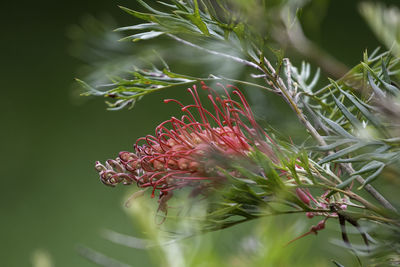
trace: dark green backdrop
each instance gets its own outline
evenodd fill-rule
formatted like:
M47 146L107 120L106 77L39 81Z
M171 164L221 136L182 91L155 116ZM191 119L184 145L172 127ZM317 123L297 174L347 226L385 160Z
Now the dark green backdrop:
M134 111L107 112L101 99L82 101L74 97L71 88L81 62L68 54L70 42L66 33L70 25L79 23L82 17L87 14L99 15L108 14L115 18L120 26L128 25L132 19L117 8L117 4L135 8L135 1L83 1L71 0L67 1L8 1L1 6L1 99L1 131L0 240L0 266L29 266L35 249L43 249L49 252L56 266L95 266L76 254L76 246L80 244L86 245L107 253L136 266L150 265L147 254L142 252L113 245L99 237L101 229L108 228L129 234L136 234L129 218L121 210L124 188L107 188L98 181L93 165L95 160L104 160L122 150L130 149L135 139L147 133L152 133L155 125L167 116L170 108L159 105L166 94L156 94L139 103ZM375 48L378 44L356 10L356 1L336 0L331 3L320 30L312 29L312 23L303 25L310 31L310 37L320 43L329 51L350 66L359 62L364 48ZM178 98L184 90L174 90L171 94Z

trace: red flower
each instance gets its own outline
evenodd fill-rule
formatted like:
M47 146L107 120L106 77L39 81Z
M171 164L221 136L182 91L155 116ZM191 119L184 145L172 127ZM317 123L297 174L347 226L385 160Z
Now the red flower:
M265 139L269 139L272 144L275 144L256 122L248 103L241 92L233 86L227 86L234 88L232 94L237 96L238 100L233 100L225 88L221 85L225 92L224 98L202 82L202 88L209 92L208 99L214 109L212 113L202 105L196 86L188 90L193 97L194 103L186 106L174 99L164 100L165 103L174 102L180 106L183 114L180 119L173 117L156 127L155 136L150 135L138 139L134 147L134 152L120 152L117 160L108 160L105 166L96 161L96 168L99 172L101 182L112 187L119 183L129 184L136 182L140 188L152 187L152 198L156 190L160 192L160 199L170 199L173 190L188 186L194 187L193 194L199 193L210 185L221 183L225 178L214 169L216 162L209 159L213 152L228 159L232 157L245 157L255 146L274 160L274 154Z

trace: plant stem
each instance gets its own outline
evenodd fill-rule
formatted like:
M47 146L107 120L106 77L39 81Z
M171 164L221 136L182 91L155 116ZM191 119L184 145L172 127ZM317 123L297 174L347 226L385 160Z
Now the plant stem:
M355 200L362 204L368 209L375 212L376 213L381 215L386 216L386 214L382 212L382 209L380 209L360 196L351 191L346 190L342 190L334 187L326 187L329 189L338 192L342 193Z
M168 34L166 35L172 38L179 42L184 44L211 54L227 58L240 63L251 67L260 70L262 70L258 65L250 61L234 56L216 51L208 49L190 42L186 40L180 38L176 36L171 34Z
M363 218L371 220L383 222L397 225L399 226L400 225L399 221L394 220L392 219L381 217L369 215L364 215Z
M364 186L364 189L368 192L380 203L386 208L393 211L397 212L397 211L391 203L384 198L374 187L369 184L368 184ZM347 163L346 164L342 163L343 168L351 175L355 172L351 164ZM358 174L356 178L355 178L360 184L364 184L365 182L365 180L359 175Z
M264 60L269 69L270 70L266 69L263 65L260 66L265 74L271 79L272 79L275 86L281 93L285 99L294 111L299 119L303 124L316 141L322 146L326 146L327 144L320 134L318 132L306 118L303 113L301 109L298 107L287 88L280 77L276 73L274 69L268 60L265 57ZM375 188L369 184L364 187L366 191L372 195L381 205L390 210L395 211L397 210L392 206L390 202L385 199ZM339 163L345 169L348 174L352 175L355 171L349 163ZM362 177L358 175L355 179L361 184L365 184L365 180ZM286 64L290 64L289 59L284 59ZM329 150L328 154L332 154L333 152Z
M302 111L297 105L280 77L279 77L271 63L264 57L264 61L268 68L268 70L263 64L258 62L256 63L237 57L205 48L197 45L171 34L166 34L170 37L181 43L214 55L224 57L256 69L262 72L266 75L266 81L268 85L272 85L276 89L276 93L281 94L292 109L293 109L300 121L306 128L319 145L326 146L327 144L323 138L308 120L307 120ZM381 205L390 210L397 212L393 205L388 201L372 186L369 184L363 187L367 192L371 194ZM341 163L340 165L345 169L348 174L352 175L355 171L350 164ZM355 178L360 184L365 184L365 181L360 175ZM288 59L284 59L287 65L291 63ZM267 81L267 76L272 81L272 82ZM331 150L329 154L333 153Z

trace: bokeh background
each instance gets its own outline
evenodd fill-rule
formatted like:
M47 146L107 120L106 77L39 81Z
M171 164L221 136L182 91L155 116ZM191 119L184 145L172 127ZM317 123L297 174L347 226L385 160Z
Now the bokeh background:
M107 188L100 183L93 166L94 161L116 156L118 151L130 149L137 138L153 131L154 127L173 112L173 107L162 105L162 99L169 97L188 99L184 87L152 95L139 102L133 110L107 111L102 99L80 99L76 94L74 78L83 76L82 60L73 56L74 52L71 39L71 27L82 24L90 15L98 19L113 18L115 25L122 26L134 24L135 20L120 10L116 5L122 5L132 8L138 6L135 1L96 0L40 1L8 1L2 4L1 27L1 72L1 126L0 245L0 266L32 266L34 259L41 255L48 255L54 266L96 266L78 254L77 249L81 245L93 248L135 266L151 266L155 264L151 259L152 255L142 250L135 250L112 244L101 237L102 229L110 229L130 235L139 235L140 231L121 206L126 197L127 187ZM358 1L337 0L328 2L325 14L305 12L303 26L309 37L349 67L359 62L365 49L373 50L379 43L357 11ZM258 115L276 128L284 129L288 134L297 135L299 125L291 115L276 109L274 96L268 96L266 100L270 105ZM237 236L252 227L251 223L208 235L220 252L228 254ZM308 247L314 236L300 241L295 246ZM291 219L287 218L277 224L277 231L283 231L285 221L290 224ZM325 253L337 248L328 244L324 249ZM186 65L193 59L182 58ZM398 5L398 0L385 2ZM323 232L317 238L324 238Z

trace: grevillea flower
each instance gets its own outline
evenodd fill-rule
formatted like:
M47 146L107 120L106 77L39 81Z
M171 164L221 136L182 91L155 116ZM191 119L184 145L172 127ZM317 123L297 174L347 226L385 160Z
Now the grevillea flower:
M96 168L100 175L100 179L105 185L114 186L119 183L128 184L136 183L141 188L152 187L152 197L159 191L160 204L170 198L174 190L185 187L193 187L192 194L197 194L209 186L215 185L224 181L223 175L217 172L215 166L216 162L210 159L211 155L218 153L226 159L245 157L255 147L267 155L275 162L276 158L271 147L274 143L261 127L257 124L248 103L242 93L235 87L227 85L234 89L232 93L237 100L233 99L224 87L220 85L225 91L225 95L221 96L202 82L202 88L208 92L208 99L214 111L209 111L202 104L196 86L188 89L194 100L193 104L185 105L174 99L164 100L165 103L173 102L179 105L183 114L180 119L173 117L157 126L155 130L155 136L150 135L138 139L132 152L123 151L119 153L119 157L114 160L107 160L105 166L96 161Z

